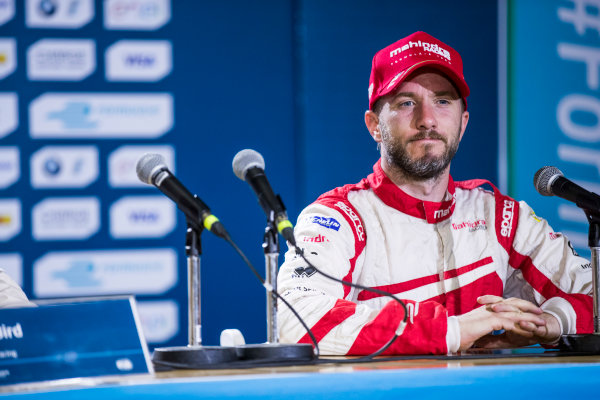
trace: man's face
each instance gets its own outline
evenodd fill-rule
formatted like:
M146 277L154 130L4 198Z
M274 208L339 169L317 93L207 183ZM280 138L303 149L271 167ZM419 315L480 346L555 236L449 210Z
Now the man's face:
M457 150L468 121L468 112L464 111L462 101L456 89L444 75L432 69L423 69L404 81L393 94L381 99L383 105L378 117L378 126L383 160L389 167L400 169L405 176L420 181L438 177L449 165Z

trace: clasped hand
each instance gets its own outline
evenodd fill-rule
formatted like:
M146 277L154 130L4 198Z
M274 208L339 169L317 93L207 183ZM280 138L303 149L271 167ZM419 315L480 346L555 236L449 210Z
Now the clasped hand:
M507 348L525 346L538 343L551 343L560 337L560 326L556 318L550 314L544 312L541 308L530 302L522 299L514 298L505 299L499 296L486 295L478 297L477 301L481 306L465 314L458 316L461 336L461 342L459 350L464 350L474 346L488 348ZM501 335L491 335L490 332L504 330Z

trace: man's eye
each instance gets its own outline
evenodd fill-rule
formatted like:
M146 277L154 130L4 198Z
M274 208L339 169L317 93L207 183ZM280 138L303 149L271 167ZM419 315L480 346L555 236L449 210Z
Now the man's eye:
M414 101L410 100L406 100L408 101L402 101L398 103L399 106L404 107L408 107L414 105Z
M446 99L439 99L438 102L440 104L446 105L451 104L450 100Z

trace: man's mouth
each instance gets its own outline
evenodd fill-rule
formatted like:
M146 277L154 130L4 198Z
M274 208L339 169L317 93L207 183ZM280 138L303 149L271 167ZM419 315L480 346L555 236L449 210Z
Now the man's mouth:
M428 142L442 141L442 142L446 143L446 138L435 131L430 131L428 132L420 132L410 139L411 142L415 142L419 141Z

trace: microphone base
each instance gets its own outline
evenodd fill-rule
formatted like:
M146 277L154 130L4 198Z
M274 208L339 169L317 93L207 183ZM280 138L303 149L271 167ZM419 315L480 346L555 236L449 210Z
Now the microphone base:
M271 365L280 363L283 364L290 364L294 362L303 363L313 361L316 357L314 353L312 345L308 344L291 344L269 343L253 344L238 346L237 348L239 357L241 361L252 361L256 363L265 363Z
M232 347L210 346L178 346L170 347L156 348L152 355L152 361L156 367L169 369L173 368L188 369L205 369L237 361L238 357L236 350Z
M590 334L583 334L561 335L558 346L560 350L579 353L600 354L600 333L594 333Z

